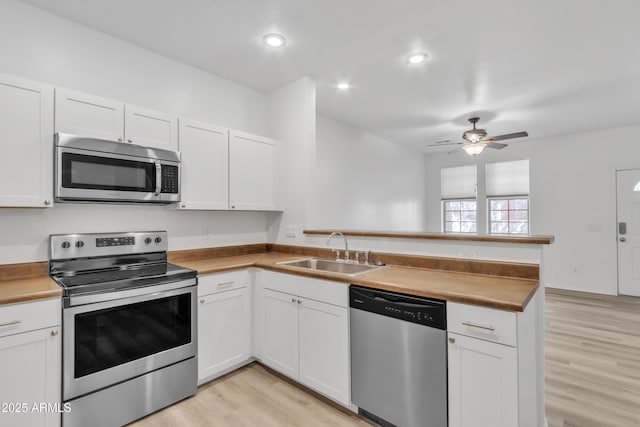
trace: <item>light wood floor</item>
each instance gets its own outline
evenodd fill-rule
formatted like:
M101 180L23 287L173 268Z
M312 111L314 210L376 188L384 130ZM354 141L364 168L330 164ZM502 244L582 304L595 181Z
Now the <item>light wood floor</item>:
M277 427L298 426L321 427L372 427L373 425L354 414L338 408L314 394L308 393L268 370L260 364L254 363L223 377L201 386L195 396L129 425L131 427L188 427L192 426L239 427Z
M549 427L625 427L640 426L640 298L614 297L555 290L546 290L546 409ZM195 396L130 425L136 427L183 427L194 426L245 427L264 426L268 427L309 426L371 427L368 422L304 391L258 364L253 364L201 387Z
M546 365L546 410L549 427L622 427L640 426L640 298L606 296L555 290L546 290L546 337L545 341Z

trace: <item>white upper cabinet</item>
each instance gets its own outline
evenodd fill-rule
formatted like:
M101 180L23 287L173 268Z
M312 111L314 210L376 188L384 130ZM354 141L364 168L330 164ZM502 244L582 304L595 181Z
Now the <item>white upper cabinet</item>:
M229 208L229 174L228 129L192 120L180 119L179 130L179 148L182 154L182 174L181 195L182 201L179 206L184 209L225 210Z
M279 200L279 172L278 163L279 159L278 144L275 140L242 132L231 130L229 137L229 202L231 210L278 210Z
M178 123L177 116L130 105L126 105L124 109L125 113L125 134L126 142L144 146L172 150L178 150Z
M0 206L9 207L52 207L53 179L53 87L44 84L6 75L0 75L0 145L5 161L0 171L0 181L6 184L0 190Z
M131 105L126 105L120 102L62 88L56 88L55 105L55 132L67 133L83 136L137 144L144 146L173 150L177 150L178 123L176 116Z
M58 132L109 140L124 141L124 103L62 88L56 88L55 97L55 131Z

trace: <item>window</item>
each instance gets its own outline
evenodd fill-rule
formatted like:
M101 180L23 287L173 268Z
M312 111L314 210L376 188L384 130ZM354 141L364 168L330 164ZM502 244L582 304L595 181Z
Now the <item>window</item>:
M444 200L443 204L444 232L477 233L477 204L476 200Z
M486 164L486 191L488 203L488 224L490 233L507 234L529 234L529 160L524 160L514 161Z
M440 170L440 196L442 200L442 230L446 233L475 233L478 231L477 220L478 208L476 200L476 165L449 168L444 168Z
M529 213L528 209L529 205L529 198L517 197L519 198L502 198L504 199L493 198L489 199L489 233L510 234L529 234Z
M468 166L445 168L441 169L441 186L442 212L442 228L444 232L473 233L477 232L477 214L476 189L476 178L477 172L475 164Z

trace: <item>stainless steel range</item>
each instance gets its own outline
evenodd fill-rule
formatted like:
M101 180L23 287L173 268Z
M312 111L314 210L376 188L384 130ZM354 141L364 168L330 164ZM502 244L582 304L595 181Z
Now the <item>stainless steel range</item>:
M71 411L62 415L63 426L120 426L194 394L197 382L196 271L167 263L167 232L131 232L118 233L50 235L50 276L63 288L63 401L71 405Z

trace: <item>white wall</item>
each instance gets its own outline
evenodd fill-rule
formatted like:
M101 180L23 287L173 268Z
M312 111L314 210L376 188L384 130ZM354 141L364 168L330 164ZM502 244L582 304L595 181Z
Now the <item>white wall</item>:
M267 115L267 99L266 95L90 29L14 0L1 0L0 6L0 72L66 87L121 101L254 133L270 136ZM0 263L22 262L48 259L47 240L49 234L58 233L168 229L170 249L175 249L261 242L267 241L267 213L185 212L157 206L57 205L50 209L0 209ZM212 235L207 239L203 238L203 227L208 227Z
M283 214L270 214L270 222L269 241L288 244L300 244L305 240L301 230L308 224L309 207L312 195L309 191L314 170L316 138L316 89L315 82L312 78L306 77L268 93L269 121L272 135L281 142L281 190ZM287 228L294 230L295 236L287 236Z
M487 150L475 159L462 152L451 155L442 154L425 156L427 192L427 230L440 230L440 168L468 164L476 161L479 165L490 162L530 158L530 234L549 234L555 236L556 242L544 248L545 286L607 294L617 294L616 191L615 170L640 168L640 146L637 141L640 125L529 141L525 143L512 143L503 150Z
M317 137L313 208L309 227L320 228L365 229L403 231L420 231L424 229L424 166L422 153L379 138L332 119L319 115L317 119Z

